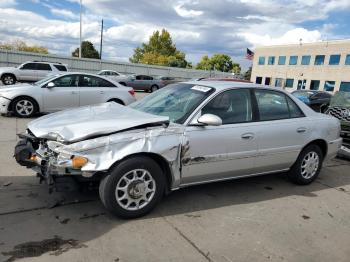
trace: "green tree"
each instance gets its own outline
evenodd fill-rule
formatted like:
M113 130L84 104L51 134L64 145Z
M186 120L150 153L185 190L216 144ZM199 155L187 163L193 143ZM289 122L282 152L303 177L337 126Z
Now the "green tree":
M129 58L129 61L133 63L137 63L157 65L176 67L186 68L189 64L185 58L185 53L178 50L172 40L170 33L164 29L160 32L157 30L150 37L148 43L142 43L141 47L137 47L134 51L133 56Z
M223 54L217 53L219 54L214 54L210 59L208 55L204 55L201 59L199 63L197 64L196 69L207 70L217 70L223 72L234 72L235 74L240 72L240 65L236 63L233 63L233 62L230 56Z
M88 58L99 59L100 57L99 53L95 48L93 44L89 41L82 41L82 52L81 56L84 58ZM72 52L72 56L75 57L79 57L79 47Z
M241 68L239 64L237 63L233 63L233 66L232 71L235 75L239 75L241 72Z
M249 80L250 81L252 69L252 67L248 67L250 68L245 72L244 77L245 80Z
M0 49L10 50L17 51L31 52L35 53L48 54L48 49L42 46L34 45L30 46L25 43L24 41L16 40L12 42L8 42L0 45Z

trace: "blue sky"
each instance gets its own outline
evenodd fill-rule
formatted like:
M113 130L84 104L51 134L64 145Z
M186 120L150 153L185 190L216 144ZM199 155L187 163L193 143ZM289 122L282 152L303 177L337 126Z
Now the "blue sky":
M298 43L301 37L305 43L325 40L350 38L349 0L296 0L292 1L280 0L161 0L154 1L146 0L83 0L83 38L93 42L98 50L101 18L105 21L103 58L111 60L127 61L132 54L134 48L145 42L153 31L165 28L171 33L178 49L185 52L187 59L195 63L204 55L211 55L215 53L225 53L231 56L235 62L239 62L245 70L250 62L244 59L245 49L263 45ZM51 53L69 56L73 49L79 45L79 0L0 0L0 42L22 40L30 44L37 44L47 47Z

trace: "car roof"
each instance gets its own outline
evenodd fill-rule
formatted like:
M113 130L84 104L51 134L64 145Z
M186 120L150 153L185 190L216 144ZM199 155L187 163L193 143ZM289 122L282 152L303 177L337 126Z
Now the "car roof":
M184 83L196 85L212 87L218 90L222 89L220 90L231 88L263 88L272 90L285 91L281 88L273 88L270 86L266 86L264 85L251 83L234 81L186 81L188 82L184 82Z

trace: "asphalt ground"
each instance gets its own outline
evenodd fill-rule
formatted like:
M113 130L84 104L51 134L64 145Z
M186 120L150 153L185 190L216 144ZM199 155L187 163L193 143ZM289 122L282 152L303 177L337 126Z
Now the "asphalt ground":
M283 174L271 175L196 186L176 191L165 197L158 207L150 215L134 220L124 220L114 217L106 212L99 200L97 192L55 193L49 194L46 185L39 183L33 172L18 165L13 158L13 152L17 139L16 134L25 130L26 124L31 120L0 116L0 261L69 261L213 261L217 262L244 261L296 261L300 262L341 261L350 262L350 164L347 160L336 159L326 163L318 179L310 186L298 186L289 182ZM137 98L146 94L137 92Z

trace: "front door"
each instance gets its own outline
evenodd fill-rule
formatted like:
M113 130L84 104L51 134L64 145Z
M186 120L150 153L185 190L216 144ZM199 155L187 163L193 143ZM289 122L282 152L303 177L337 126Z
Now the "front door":
M18 80L29 81L37 81L37 67L36 63L27 63L23 65L19 68L18 79Z
M43 101L43 107L42 111L47 112L51 112L79 106L79 92L78 83L79 75L66 75L58 78L52 81L54 83L54 87L50 88L46 85L42 87Z
M251 104L251 94L249 90L245 89L236 89L222 92L215 97L206 105L202 109L194 119L190 125L186 127L185 135L189 141L183 153L182 166L182 184L193 184L206 181L225 179L237 176L242 176L254 173L257 150L257 146L256 131ZM200 115L213 114L222 118L222 125L218 126L193 126Z

